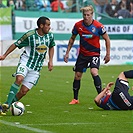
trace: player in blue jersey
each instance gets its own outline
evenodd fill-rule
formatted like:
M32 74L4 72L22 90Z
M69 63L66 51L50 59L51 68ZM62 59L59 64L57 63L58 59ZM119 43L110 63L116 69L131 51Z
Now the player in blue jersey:
M128 94L129 87L128 83L129 85L128 79L133 79L133 70L128 70L130 71L125 71L120 73L116 81L114 89L112 93L111 92L110 90L111 86L115 83L111 82L109 83L106 88L104 88L102 92L96 96L96 98L94 100L98 107L103 108L105 110L133 110L133 96L130 96L129 92Z
M39 73L42 68L44 60L46 56L47 51L49 55L48 70L51 71L52 71L53 67L53 63L54 47L55 45L53 33L50 32L50 19L46 17L42 16L37 20L37 24L38 28L31 30L27 32L13 44L12 44L2 56L0 56L0 60L4 60L11 52L17 48L21 49L22 48L24 47L25 51L21 54L20 59L17 67L16 74L16 78L15 82L11 85L7 100L3 105L2 103L3 113L5 113L12 103L13 102L20 100L22 97L26 95L29 90L31 90L32 87L37 84L38 78L39 80L40 75ZM20 91L19 89L20 87Z
M105 40L106 52L106 54L104 58L105 63L108 63L110 60L110 40L108 35L105 30L103 25L99 22L93 19L93 14L94 10L92 6L90 4L89 6L81 8L81 11L83 15L83 20L81 20L75 23L75 24L72 31L72 35L69 41L68 46L64 60L67 64L69 56L69 53L74 43L76 37L79 33L80 39L80 43L79 41L80 46L79 53L74 69L75 73L75 75L73 83L73 87L74 99L68 104L78 104L79 102L78 98L78 94L80 87L82 75L84 71L85 70L89 67L88 66L90 67L90 72L92 76L94 83L96 89L98 93L100 93L102 88L102 85L100 75L99 77L98 72L100 64L100 35Z

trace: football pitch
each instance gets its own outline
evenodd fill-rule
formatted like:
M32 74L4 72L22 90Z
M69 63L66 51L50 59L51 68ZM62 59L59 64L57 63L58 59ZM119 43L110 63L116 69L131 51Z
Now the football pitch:
M79 104L73 105L67 104L72 100L73 96L72 87L74 74L72 70L72 66L55 66L52 72L48 72L47 66L42 68L40 79L37 85L29 91L27 95L20 100L24 104L26 109L24 115L20 116L12 116L10 110L6 116L0 116L0 133L133 133L133 115L132 111L106 111L97 107L94 102L94 99L97 94L93 84L92 78L88 69L86 73L84 73L81 83L81 86L79 94ZM6 100L9 89L11 85L15 79L11 76L15 71L16 67L0 67L0 101L2 104ZM104 88L106 84L111 81L114 82L120 72L126 70L133 69L133 65L110 66L102 65L99 71L99 74L102 80L102 85ZM128 85L133 86L133 80L129 80L130 84ZM130 88L130 94L133 95L133 92Z

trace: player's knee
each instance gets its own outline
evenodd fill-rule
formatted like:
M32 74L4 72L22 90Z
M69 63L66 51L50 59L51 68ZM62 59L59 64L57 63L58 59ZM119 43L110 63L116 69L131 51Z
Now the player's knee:
M92 73L91 71L91 74L93 77L98 75L98 72L93 71Z
M118 77L119 79L126 80L126 78L124 72L121 72Z
M16 81L16 82L19 86L22 82L23 80L23 77L21 76L17 76Z
M122 72L119 74L123 76L124 74L124 72Z
M78 80L80 80L82 76L82 73L77 72L75 75L75 79Z
M76 81L77 80L80 80L81 78L81 76L77 76L79 75L75 76Z
M93 67L90 71L92 76L97 76L98 74L98 69L94 68Z

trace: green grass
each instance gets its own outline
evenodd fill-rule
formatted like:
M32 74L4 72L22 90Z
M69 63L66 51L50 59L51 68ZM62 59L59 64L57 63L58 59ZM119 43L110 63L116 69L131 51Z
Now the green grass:
M44 67L41 72L41 76L38 83L26 96L21 99L21 102L25 104L26 109L25 114L21 116L12 116L10 111L6 116L0 116L0 133L32 133L36 132L47 133L48 130L52 133L133 133L133 115L132 111L106 111L101 109L96 106L93 100L97 94L97 93L94 87L92 79L90 75L89 70L84 74L81 83L81 87L79 95L80 104L76 105L70 105L68 104L73 97L72 86L74 74L71 67L56 66L52 72L48 71L47 67ZM16 67L0 67L1 78L0 83L0 101L3 103L6 99L11 84L14 82L15 78L11 78L11 74L15 72ZM131 65L123 65L121 66L101 66L99 73L102 79L103 87L109 82L112 81L114 82L118 75L121 71L128 70L133 68ZM133 86L132 80L130 80L130 86ZM130 94L133 95L133 93L130 89Z

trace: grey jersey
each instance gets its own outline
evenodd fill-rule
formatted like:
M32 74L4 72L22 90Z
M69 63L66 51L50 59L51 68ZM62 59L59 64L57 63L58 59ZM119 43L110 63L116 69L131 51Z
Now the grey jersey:
M40 71L43 65L44 60L47 52L49 48L53 47L54 45L55 47L54 37L52 33L50 32L47 34L46 34L43 36L38 35L37 30L36 32L36 28L35 30L31 30L25 33L21 38L17 40L14 44L20 49L23 47L25 48L25 50L22 54L20 58L20 62L22 59L23 61L27 67L28 67L36 71Z

